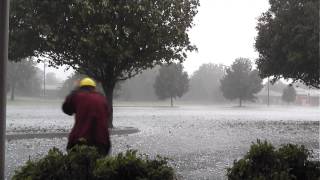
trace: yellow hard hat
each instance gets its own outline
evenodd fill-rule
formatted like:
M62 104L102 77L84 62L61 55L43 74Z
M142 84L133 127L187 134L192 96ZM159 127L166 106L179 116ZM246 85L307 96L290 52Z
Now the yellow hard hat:
M82 79L79 84L80 87L87 86L97 87L96 86L96 84L94 80L90 78L87 77L87 78Z

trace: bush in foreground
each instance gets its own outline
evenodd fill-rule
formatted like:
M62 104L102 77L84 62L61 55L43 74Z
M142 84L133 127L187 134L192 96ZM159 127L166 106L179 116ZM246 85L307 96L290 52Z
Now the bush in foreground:
M129 150L125 153L121 153L114 157L100 155L95 148L86 146L77 146L69 150L67 154L63 154L59 149L55 148L51 149L46 156L40 159L32 161L30 159L25 165L15 172L15 174L12 179L15 180L42 180L46 179L57 180L82 180L86 179L95 180L124 180L128 179L133 180L172 180L176 179L174 170L167 165L167 159L158 156L156 159L151 160L147 156L137 155L137 151Z
M291 144L283 145L277 151L271 144L266 141L262 142L258 139L257 143L252 144L248 153L241 160L235 161L232 168L228 168L227 172L227 176L229 180L320 180L320 161L311 161L307 158L310 158L311 154L304 146L300 146Z

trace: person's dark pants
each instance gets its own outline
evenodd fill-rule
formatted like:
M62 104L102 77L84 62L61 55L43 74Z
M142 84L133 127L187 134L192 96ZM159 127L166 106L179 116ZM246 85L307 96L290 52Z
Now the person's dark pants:
M85 141L77 141L75 142L68 142L67 146L67 150L69 150L76 145L84 145L91 146L96 148L99 154L104 155L108 155L110 152L111 147L111 143L103 144L99 144L89 143Z

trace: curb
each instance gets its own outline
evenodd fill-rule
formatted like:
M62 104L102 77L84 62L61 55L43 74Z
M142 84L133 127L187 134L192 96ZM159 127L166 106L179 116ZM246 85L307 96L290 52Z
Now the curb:
M34 139L36 138L41 139L60 138L68 137L69 133L70 132L54 132L50 133L28 133L10 134L6 134L6 139L7 141L25 139ZM126 135L136 133L140 132L139 131L138 129L131 127L127 127L123 128L115 129L110 129L110 135Z

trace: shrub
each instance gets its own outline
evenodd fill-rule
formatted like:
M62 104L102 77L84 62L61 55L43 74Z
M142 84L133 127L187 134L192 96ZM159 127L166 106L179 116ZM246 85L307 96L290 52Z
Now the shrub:
M152 180L172 180L176 179L174 170L167 165L167 159L158 156L156 159L150 159L144 155L137 155L137 151L129 150L125 153L120 153L114 157L110 156L103 156L99 154L95 148L83 145L81 146L76 146L70 150L66 155L56 148L51 149L46 156L38 160L30 160L16 172L12 179L15 180L42 180L46 179L57 180L81 180L85 179L96 180L102 180L106 179L111 180L126 180L124 179L137 180L149 179Z
M318 180L320 177L320 161L311 161L307 159L310 158L311 154L304 146L300 146L291 144L284 145L277 150L271 144L266 141L262 142L258 139L257 143L253 143L250 148L249 152L241 159L237 161L234 161L232 168L228 168L227 172L227 176L229 180Z
M117 180L137 179L160 180L171 180L175 179L174 172L172 168L167 166L167 159L158 156L155 160L151 160L148 158L145 159L141 157L137 156L136 151L127 151L125 154L121 153L114 157L106 157L97 161L97 168L94 172L95 176L100 179Z
M66 157L56 148L52 148L54 149L49 150L48 155L41 159L34 161L28 160L25 166L21 167L20 171L16 171L16 175L11 179L15 180L30 180L51 179L60 179L60 177L63 177L64 172L64 168L63 168L65 160Z

